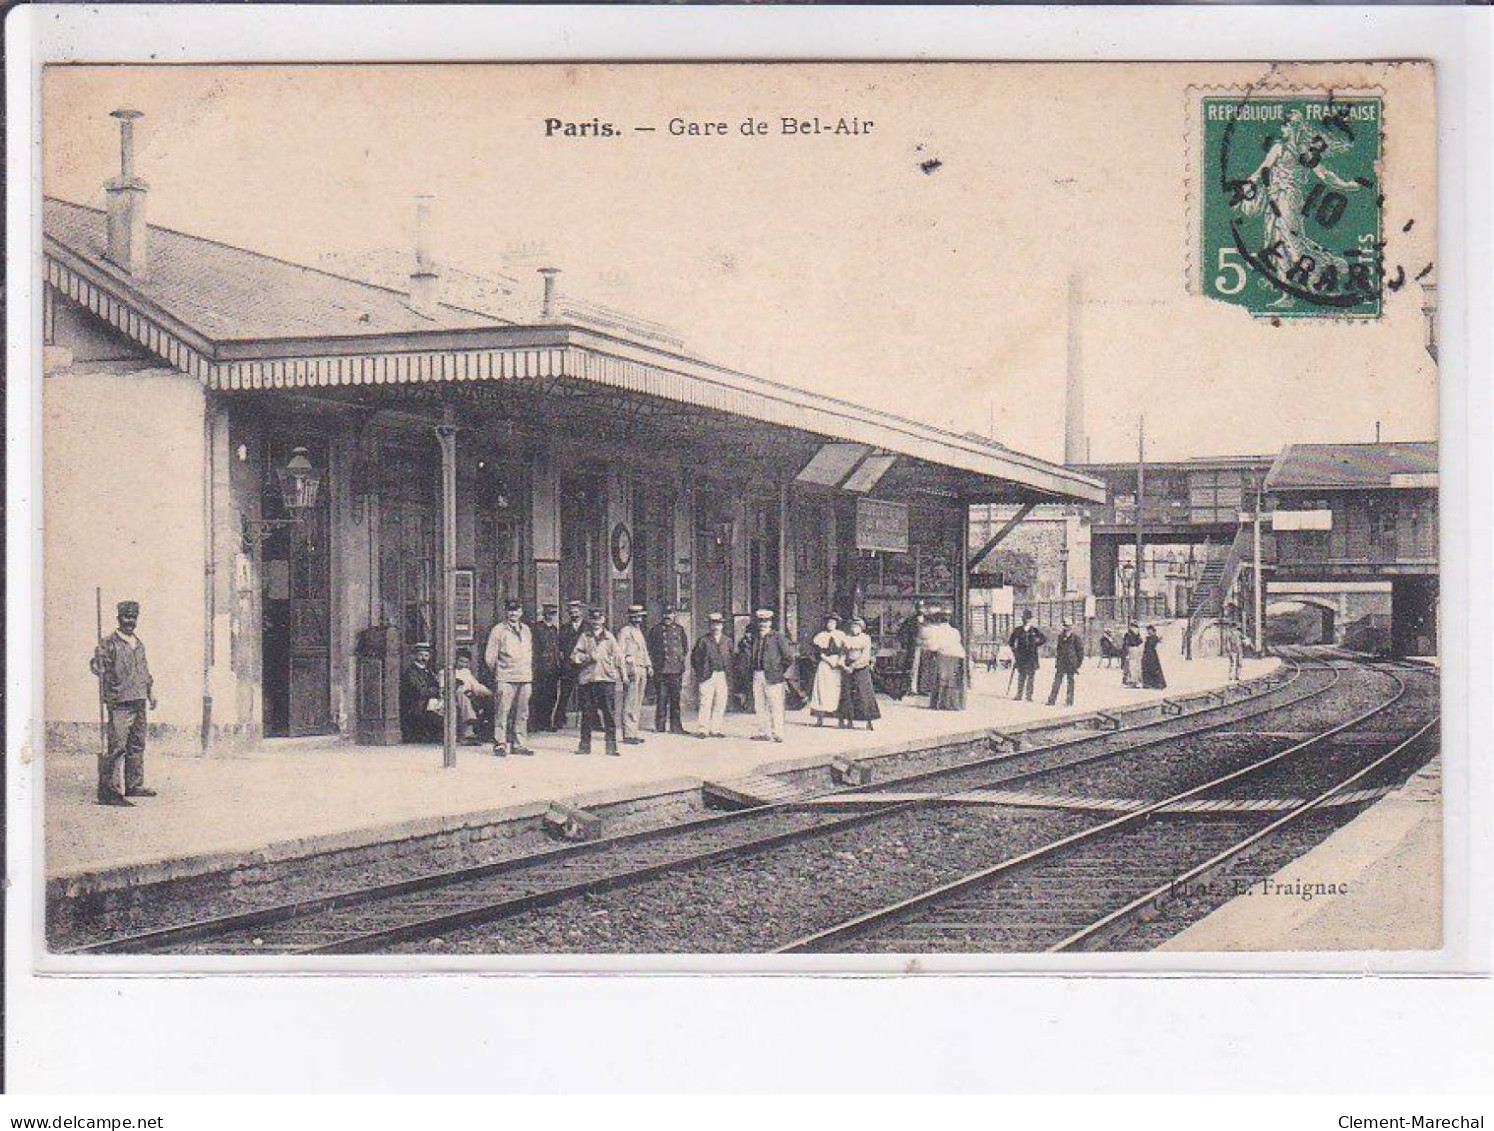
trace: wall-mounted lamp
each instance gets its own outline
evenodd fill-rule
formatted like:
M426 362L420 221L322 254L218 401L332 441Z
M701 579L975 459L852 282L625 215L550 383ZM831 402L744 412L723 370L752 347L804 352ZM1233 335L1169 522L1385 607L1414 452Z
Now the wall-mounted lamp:
M292 450L290 458L276 473L283 508L292 517L275 519L243 517L245 543L260 544L274 530L304 523L305 516L316 504L323 475L312 463L307 448L298 446Z

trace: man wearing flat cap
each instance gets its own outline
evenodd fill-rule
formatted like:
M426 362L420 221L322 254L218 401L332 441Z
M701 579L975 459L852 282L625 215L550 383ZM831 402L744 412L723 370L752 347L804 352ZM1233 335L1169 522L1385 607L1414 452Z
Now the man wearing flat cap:
M689 652L689 644L685 629L676 622L676 605L666 603L662 622L651 629L648 634L649 649L655 677L657 701L655 722L657 731L685 734L681 716L681 700L682 680Z
M587 630L585 605L580 600L570 600L566 606L567 619L558 629L558 640L562 666L558 681L556 704L552 718L552 730L563 730L568 724L568 714L574 705L579 712L580 706L577 693L577 681L578 671L571 658L577 643Z
M628 610L628 623L619 630L616 638L622 661L622 679L617 688L618 713L621 717L622 741L627 744L640 744L644 741L641 735L641 715L646 686L653 667L643 626L646 610L642 604L632 604Z
M98 764L97 801L102 805L129 807L132 803L127 798L156 796L155 792L144 785L144 757L147 729L147 708L154 710L153 683L143 643L135 634L140 611L138 601L126 600L117 605L117 629L98 643L90 668L99 679L100 689L108 714L106 751L100 754ZM118 786L118 766L123 760L123 791Z
M533 751L527 746L530 696L534 673L533 639L530 629L523 621L522 603L510 599L505 605L505 618L490 631L485 652L485 659L494 681L493 689L495 702L493 752L495 756L502 757L509 753L522 756L532 755Z
M405 668L401 678L400 693L401 740L406 743L430 743L443 741L443 694L439 678L432 666L433 649L429 642L416 642L412 650L412 662Z
M696 733L697 738L724 737L724 723L729 693L727 675L731 665L731 643L724 633L724 615L718 612L708 614L708 630L697 642L691 654L691 664L699 695L698 714L699 729Z
M784 742L786 688L785 683L794 662L794 650L785 636L773 628L774 613L772 609L761 608L756 611L756 632L750 635L752 692L754 709L760 729L755 741Z
M532 628L534 655L534 682L531 700L530 730L551 731L557 729L554 720L559 684L565 664L559 637L558 606L552 603L542 605L542 618Z

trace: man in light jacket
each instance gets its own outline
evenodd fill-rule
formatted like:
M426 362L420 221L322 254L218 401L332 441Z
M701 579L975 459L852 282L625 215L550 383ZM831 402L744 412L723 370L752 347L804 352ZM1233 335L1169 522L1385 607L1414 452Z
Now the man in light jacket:
M753 737L755 741L784 742L786 688L785 682L794 662L794 650L784 635L773 628L774 611L763 607L756 612L757 630L746 642L751 650L752 691L754 708L761 732Z
M607 629L605 614L601 609L593 609L589 614L586 631L578 639L569 659L577 670L577 689L581 707L581 725L580 742L576 754L590 755L592 731L603 729L606 744L605 753L610 756L619 756L614 706L615 688L622 678L622 659L616 640Z
M622 659L622 682L618 685L617 703L622 725L622 741L627 744L642 744L641 729L641 716L646 686L652 671L652 662L643 626L646 610L642 604L632 604L628 610L628 624L621 628L617 635L617 642Z
M493 689L495 701L493 755L501 757L511 753L528 757L534 753L527 745L530 696L534 670L532 633L523 621L522 604L510 599L505 606L505 619L494 626L489 635L485 652L485 659L494 681Z

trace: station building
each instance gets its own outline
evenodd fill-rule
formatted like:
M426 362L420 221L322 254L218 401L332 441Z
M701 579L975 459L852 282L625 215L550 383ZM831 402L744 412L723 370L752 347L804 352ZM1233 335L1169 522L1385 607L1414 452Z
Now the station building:
M465 641L481 642L508 598L519 598L532 618L541 604L581 600L622 621L628 604L677 605L692 640L718 609L739 632L759 604L778 608L791 635L812 631L827 611L861 611L886 647L917 597L945 601L963 622L968 610L966 531L969 505L1103 501L1103 486L1084 474L1009 449L713 365L627 320L584 316L560 297L554 271L537 280L528 318L444 302L439 270L421 246L403 292L145 223L146 187L134 174L127 117L121 175L106 183L106 209L45 200L43 447L45 705L49 742L89 747L96 741L97 705L89 668L99 590L107 632L117 599L136 598L157 684L156 741L178 749L231 749L269 737L340 733L378 743L398 734L393 679L415 640L432 640L441 656ZM447 528L455 532L451 640L442 639Z

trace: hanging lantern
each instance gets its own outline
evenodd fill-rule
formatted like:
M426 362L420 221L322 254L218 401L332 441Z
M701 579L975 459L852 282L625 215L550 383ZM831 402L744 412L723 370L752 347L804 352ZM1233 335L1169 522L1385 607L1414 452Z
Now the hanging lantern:
M286 465L277 472L283 508L293 514L309 511L315 506L323 474L314 468L306 447L295 447Z

